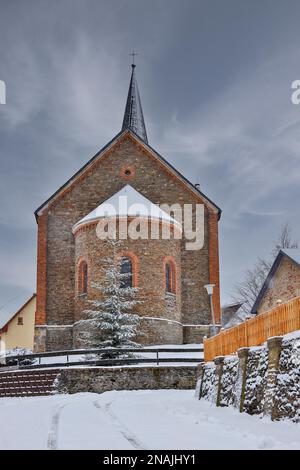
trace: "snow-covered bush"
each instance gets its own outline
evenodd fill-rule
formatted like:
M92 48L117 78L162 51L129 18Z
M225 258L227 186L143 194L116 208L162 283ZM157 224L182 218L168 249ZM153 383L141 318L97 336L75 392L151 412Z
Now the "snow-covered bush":
M31 365L35 363L36 363L36 359L26 358L22 359L22 356L26 355L33 354L33 351L29 349L23 348L13 348L15 349L6 350L5 352L1 353L0 358L3 360L0 360L0 367L3 366L25 365ZM18 356L18 359L10 359L10 357L14 357L12 356Z

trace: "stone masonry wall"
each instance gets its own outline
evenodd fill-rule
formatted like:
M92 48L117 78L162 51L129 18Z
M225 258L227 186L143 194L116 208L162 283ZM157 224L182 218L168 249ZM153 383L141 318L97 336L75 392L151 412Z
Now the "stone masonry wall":
M142 318L139 327L141 334L136 337L137 341L142 344L146 345L157 344L183 344L183 332L181 323L176 322L176 321L147 318Z
M217 382L216 369L215 364L211 363L205 363L201 367L203 375L202 376L200 388L201 392L200 393L201 398L205 399L211 403L216 403L217 393Z
M220 389L220 406L229 406L235 404L236 392L236 386L238 370L238 358L230 356L224 359L223 371L221 379L222 381Z
M53 327L48 327L46 331L46 343L52 351L63 350L73 349L73 326L55 326Z
M258 347L249 349L246 374L247 378L245 387L244 410L250 414L259 414L263 412L264 408L264 393L266 386L266 378L268 362L268 358L267 349L263 347Z
M197 374L197 367L189 366L179 366L167 367L161 366L159 367L108 367L102 368L98 367L80 368L66 368L61 370L56 382L57 391L60 393L71 393L86 392L101 393L113 390L129 390L152 389L192 389L195 387Z
M282 343L282 351L280 356L277 380L277 384L278 384L275 396L275 408L278 414L283 417L292 417L296 421L300 421L300 338L289 340L285 339Z
M237 356L219 357L212 362L208 362L199 366L199 380L196 391L198 399L205 399L219 406L234 406L240 410L252 414L265 415L270 416L272 420L277 420L289 418L296 422L300 421L300 336L287 335L286 337L275 337L268 340L267 344L260 347L239 349Z
M186 344L190 344L203 343L203 339L205 336L208 337L212 334L210 325L183 325L183 343Z

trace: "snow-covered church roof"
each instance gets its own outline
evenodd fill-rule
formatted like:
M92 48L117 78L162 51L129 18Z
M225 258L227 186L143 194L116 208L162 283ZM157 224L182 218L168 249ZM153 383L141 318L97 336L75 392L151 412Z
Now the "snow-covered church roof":
M172 217L166 212L162 210L159 206L154 204L131 186L127 184L126 186L102 203L95 209L80 220L73 226L73 232L80 226L103 218L112 217L143 217L166 222L179 228L181 228L181 224Z

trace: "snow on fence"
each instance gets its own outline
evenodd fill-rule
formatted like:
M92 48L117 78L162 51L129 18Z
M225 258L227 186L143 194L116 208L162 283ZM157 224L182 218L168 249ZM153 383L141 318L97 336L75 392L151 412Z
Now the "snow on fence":
M223 330L217 335L210 338L204 339L204 361L212 361L215 357L233 354L240 348L245 347L258 346L265 342L268 338L275 336L281 336L300 329L300 297L296 297L290 301L283 304L265 313L261 314L234 327Z

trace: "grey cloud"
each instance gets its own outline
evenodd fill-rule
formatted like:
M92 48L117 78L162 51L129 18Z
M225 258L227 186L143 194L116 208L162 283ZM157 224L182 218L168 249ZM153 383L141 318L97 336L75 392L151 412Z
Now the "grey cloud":
M0 296L5 300L14 289L25 288L30 295L35 286L36 228L32 211L42 202L120 130L129 79L129 52L133 47L139 51L137 72L150 144L193 181L199 181L204 192L223 208L220 231L222 298L227 301L233 284L259 255L268 254L282 220L289 220L300 237L299 202L300 157L299 144L300 108L290 103L290 83L299 77L299 2L234 0L186 1L168 0L151 2L132 0L106 2L97 0L27 0L21 3L2 0L0 4L0 79L6 80L8 102L0 111L0 156L1 160L0 189L1 210L0 219L1 246Z

